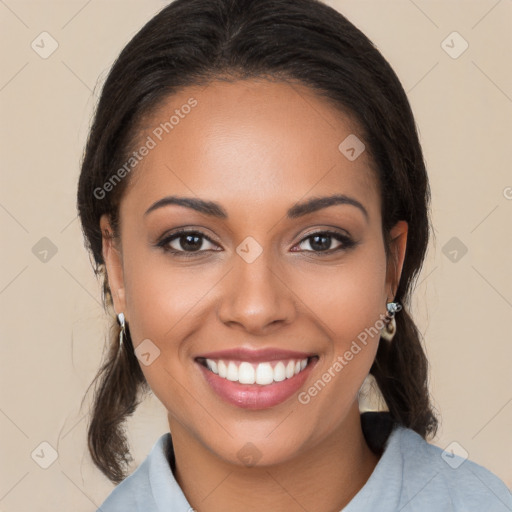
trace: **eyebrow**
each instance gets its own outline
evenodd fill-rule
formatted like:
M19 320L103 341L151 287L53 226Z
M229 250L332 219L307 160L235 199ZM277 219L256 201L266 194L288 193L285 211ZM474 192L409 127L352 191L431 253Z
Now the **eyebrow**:
M350 205L359 209L364 215L367 221L369 217L367 210L359 201L351 197L341 194L337 194L329 196L311 198L301 203L297 203L288 210L286 216L291 219L295 219L328 207L335 205ZM196 198L173 196L167 196L157 201L148 208L144 214L144 216L157 209L170 205L177 205L189 208L210 216L224 219L228 217L226 211L217 203Z

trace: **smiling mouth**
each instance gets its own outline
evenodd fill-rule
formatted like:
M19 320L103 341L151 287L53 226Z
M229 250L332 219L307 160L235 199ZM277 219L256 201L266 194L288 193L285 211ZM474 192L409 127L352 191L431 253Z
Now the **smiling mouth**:
M304 371L310 364L318 359L318 356L312 356L301 359L293 358L255 363L241 360L213 359L201 357L196 358L196 361L214 374L223 379L241 384L266 386L287 380L292 378Z

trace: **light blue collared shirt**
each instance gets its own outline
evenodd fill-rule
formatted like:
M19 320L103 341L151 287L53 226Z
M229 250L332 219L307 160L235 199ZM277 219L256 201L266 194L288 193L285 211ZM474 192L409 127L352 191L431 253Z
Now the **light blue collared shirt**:
M413 430L396 425L387 439L384 451L372 474L365 484L341 512L512 512L512 494L503 482L489 470L467 459L445 452L438 447L429 443ZM115 488L98 510L98 512L192 512L193 510L175 479L166 453L172 453L172 442L170 432L160 437L143 463Z

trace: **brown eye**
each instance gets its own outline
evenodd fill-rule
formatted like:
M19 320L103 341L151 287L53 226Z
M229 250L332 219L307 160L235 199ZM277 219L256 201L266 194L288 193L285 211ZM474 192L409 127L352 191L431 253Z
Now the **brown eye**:
M182 255L189 255L186 253L200 253L208 251L215 250L214 247L218 247L207 236L200 232L196 231L180 231L165 238L157 244L160 247L169 252Z
M304 251L311 252L316 252L320 253L329 251L330 252L335 252L341 249L347 249L354 246L355 244L348 236L336 232L322 231L310 235L302 240L299 245Z
M192 234L187 234L185 235L181 235L177 238L171 242L177 242L179 247L173 247L173 248L177 250L192 251L196 251L200 250L203 243L203 239L200 235ZM168 244L172 247L172 244L173 243Z

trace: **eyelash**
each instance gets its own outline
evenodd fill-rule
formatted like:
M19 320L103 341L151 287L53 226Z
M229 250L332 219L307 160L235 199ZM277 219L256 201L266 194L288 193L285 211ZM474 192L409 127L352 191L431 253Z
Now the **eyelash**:
M164 238L155 245L165 251L163 252L170 253L172 256L189 258L205 252L205 250L191 251L178 250L169 248L168 245L173 241L180 238L185 235L194 235L207 240L211 243L216 244L213 240L202 232L194 230L181 229ZM342 244L340 247L323 251L307 250L304 252L315 253L321 256L331 255L342 250L347 250L354 247L358 244L349 237L338 232L327 230L322 230L310 234L303 238L297 245L301 244L305 241L311 239L315 236L320 235L326 235L329 237L333 238ZM293 251L297 252L301 251Z

